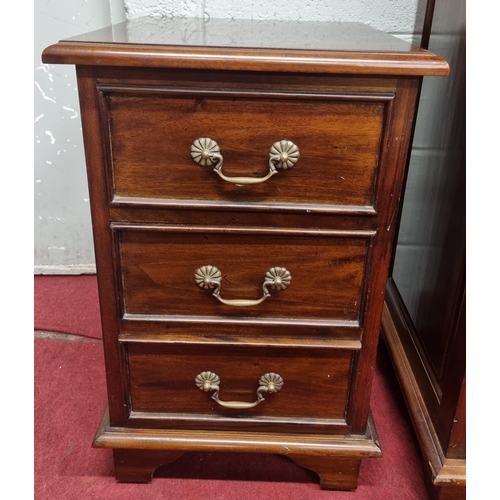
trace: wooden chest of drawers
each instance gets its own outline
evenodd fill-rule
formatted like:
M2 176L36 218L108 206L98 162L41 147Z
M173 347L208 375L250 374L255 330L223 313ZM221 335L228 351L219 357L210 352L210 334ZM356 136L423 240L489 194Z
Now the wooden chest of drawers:
M381 456L369 405L371 386L385 287L421 76L447 74L448 64L437 56L363 25L215 20L147 20L133 21L59 43L44 50L44 63L76 64L87 162L101 306L109 403L93 446L114 449L116 477L121 481L149 481L156 468L191 450L279 453L320 474L322 488L355 489L361 458Z

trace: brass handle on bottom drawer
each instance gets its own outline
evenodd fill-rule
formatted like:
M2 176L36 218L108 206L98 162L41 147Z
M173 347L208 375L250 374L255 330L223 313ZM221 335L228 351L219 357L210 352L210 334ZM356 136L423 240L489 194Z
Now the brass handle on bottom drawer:
M214 166L213 171L217 173L223 180L239 185L248 185L261 183L267 180L278 172L278 169L288 169L293 167L298 160L300 156L299 150L293 142L285 140L275 142L271 147L269 154L269 171L267 175L261 178L245 177L228 177L222 173L223 159L218 144L213 140L209 138L199 138L192 143L191 148L191 156L194 162L202 166Z
M216 266L206 265L197 269L194 276L196 283L203 289L215 288L213 295L221 302L229 306L242 307L254 306L260 304L270 296L267 286L279 291L279 290L286 289L290 284L292 276L287 269L282 267L275 267L268 270L265 275L263 286L263 296L259 299L252 300L242 299L224 299L220 296L221 280L222 279L220 270Z
M218 404L224 407L234 409L249 409L254 407L266 399L262 395L263 392L270 393L276 393L283 387L284 382L281 376L275 373L267 373L262 376L259 381L259 386L256 392L257 396L257 400L251 403L236 401L222 401L219 399L220 383L220 379L218 375L208 370L197 375L195 379L196 386L201 390L206 392L215 391L212 397Z

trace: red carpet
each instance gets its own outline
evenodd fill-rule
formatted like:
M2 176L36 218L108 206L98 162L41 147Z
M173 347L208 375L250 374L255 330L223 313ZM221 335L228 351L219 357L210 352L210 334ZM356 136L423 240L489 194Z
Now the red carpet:
M372 398L372 409L384 454L384 458L363 460L357 491L353 492L320 491L315 474L303 469L284 457L272 455L187 453L169 466L159 469L151 483L144 485L116 483L113 476L111 451L90 448L106 402L103 359L95 276L36 277L35 281L35 330L55 331L80 335L80 340L43 338L35 339L35 500L78 500L82 499L115 500L146 500L169 499L232 500L242 496L250 499L303 500L315 499L390 500L427 500L420 454L409 418L385 348L381 346Z
M35 330L50 331L64 333L70 333L92 338L102 338L102 333L100 321L100 313L98 301L97 280L96 275L83 275L81 276L35 276L35 308L34 312L35 324Z

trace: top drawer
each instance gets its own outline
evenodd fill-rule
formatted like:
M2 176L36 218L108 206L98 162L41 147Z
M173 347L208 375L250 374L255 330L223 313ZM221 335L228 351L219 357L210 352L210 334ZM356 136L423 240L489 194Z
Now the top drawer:
M131 203L197 205L243 207L250 205L277 209L298 208L342 211L373 212L376 184L387 104L393 98L392 94L375 95L331 94L227 90L171 89L163 87L108 87L101 87L102 107L109 138L108 160L112 178L110 183L112 203ZM219 147L220 157L210 157L201 165L192 159L192 147L201 138L211 138ZM283 168L278 156L270 157L272 145L283 140L291 141L298 148L287 151L298 161L290 168ZM219 175L212 169L223 161ZM269 176L274 165L278 173ZM214 145L211 151L218 153Z

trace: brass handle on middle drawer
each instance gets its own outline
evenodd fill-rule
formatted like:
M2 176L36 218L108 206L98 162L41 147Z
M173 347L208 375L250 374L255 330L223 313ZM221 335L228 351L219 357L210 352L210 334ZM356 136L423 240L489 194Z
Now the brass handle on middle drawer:
M218 404L224 407L234 409L248 409L256 406L266 399L262 396L262 392L275 393L282 389L284 383L282 378L279 374L273 373L267 373L262 376L259 381L259 386L256 392L257 396L257 400L251 403L236 401L222 401L219 399L220 383L220 379L218 375L208 370L197 375L195 379L195 383L199 389L206 392L215 391L212 397Z
M205 265L196 270L194 276L196 283L203 289L216 288L212 294L221 302L229 306L242 307L254 306L260 304L270 296L270 292L268 291L268 287L275 290L279 290L286 289L290 284L292 278L290 273L285 267L274 267L268 270L265 274L263 286L263 296L259 299L252 300L242 299L224 299L220 296L220 292L222 276L220 271L217 267L210 265Z
M222 173L223 158L218 145L215 141L209 138L199 138L192 143L191 148L191 156L194 162L202 166L214 166L213 171L217 173L223 180L239 185L248 185L261 183L267 180L278 172L278 169L288 169L293 167L300 157L299 149L292 141L282 140L274 143L271 147L269 154L269 171L267 175L261 178L245 177L228 177Z

